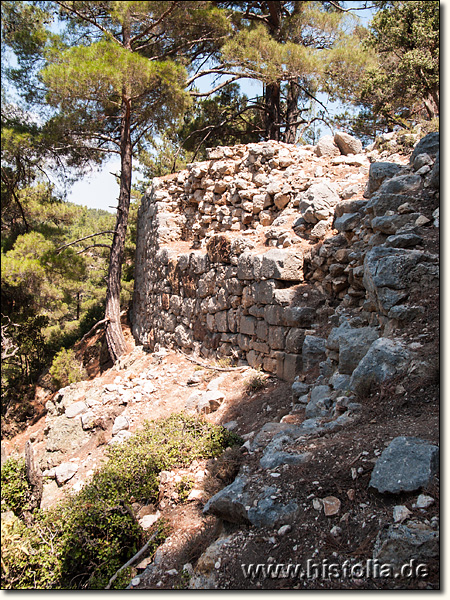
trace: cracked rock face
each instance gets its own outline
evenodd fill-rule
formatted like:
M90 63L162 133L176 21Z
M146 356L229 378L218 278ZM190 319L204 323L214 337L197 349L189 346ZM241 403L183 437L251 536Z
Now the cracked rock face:
M397 493L414 491L426 486L439 469L439 448L427 441L419 438L402 436L394 439L381 455L374 468L369 485L382 493Z
M212 514L232 523L241 524L250 524L260 527L268 526L278 523L282 524L295 517L299 507L294 501L284 502L279 495L279 490L272 486L261 489L250 485L250 481L245 474L237 476L232 484L223 489L210 499L204 508L204 514Z

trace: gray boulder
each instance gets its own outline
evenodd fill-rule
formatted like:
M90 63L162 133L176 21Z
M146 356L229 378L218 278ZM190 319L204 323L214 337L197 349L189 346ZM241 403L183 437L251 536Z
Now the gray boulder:
M387 162L375 162L370 165L368 182L367 187L367 195L370 197L382 184L385 179L389 179L395 176L402 168L399 164Z
M394 569L399 569L404 565L409 565L412 558L418 563L423 562L426 564L429 560L437 558L440 552L439 545L439 532L432 529L432 528L422 524L411 522L406 525L392 525L387 528L380 531L374 545L373 558L378 560L381 564L390 564Z
M334 220L334 226L335 229L341 232L345 232L354 230L359 225L361 221L361 217L359 213L346 213Z
M367 252L364 261L363 283L367 291L369 300L376 305L379 311L387 315L390 309L408 296L412 282L428 276L432 278L437 277L437 266L433 264L436 260L435 256L416 250L411 250L381 246L377 246Z
M394 439L384 451L375 464L369 485L382 493L392 493L411 492L419 489L429 484L439 467L439 447L421 438L400 436Z
M371 225L374 232L380 232L388 236L395 235L397 231L405 227L406 226L413 227L420 214L421 213L410 213L406 214L387 215L376 217L372 220Z
M354 370L365 355L374 341L379 337L378 331L374 328L370 327L352 328L346 320L340 326L332 329L326 343L327 349L339 352L339 374L351 375Z
M432 170L430 175L429 182L429 186L434 189L439 189L440 185L440 175L439 154L439 150L436 155L436 159Z
M81 420L79 419L68 419L63 415L52 421L47 436L46 451L42 463L43 467L52 467L60 463L64 454L77 450L85 443L89 440L89 434L83 430Z
M412 194L418 191L422 184L422 179L420 175L416 174L408 174L392 178L383 182L379 189L379 194L401 194L405 195Z
M307 335L304 340L302 348L303 370L307 371L326 359L325 348L325 339L317 336Z
M396 211L403 204L407 203L411 204L414 200L411 196L396 194L391 194L377 193L367 202L365 208L367 213L376 216L381 216L385 215L387 211Z
M197 405L197 411L204 414L208 414L215 411L220 407L223 402L225 398L225 394L218 390L211 390L213 391L208 391L203 394L202 395Z
M372 385L378 385L402 371L406 366L410 358L410 353L400 342L394 341L387 338L379 338L373 343L352 374L350 382L350 389L360 396L368 393Z
M439 136L439 132L435 132L433 133L429 133L416 144L410 158L410 164L414 164L415 158L421 154L426 153L431 156L436 156L439 150L440 146Z
M423 238L413 232L408 232L389 236L386 240L385 246L389 247L398 248L410 248L414 247L422 242Z
M115 418L115 419L112 430L112 435L117 435L120 431L129 429L129 422L127 418L121 415L120 415Z
M310 386L302 382L298 381L294 381L291 388L292 389L292 393L295 399L297 399L304 395L308 394Z
M358 154L362 152L362 142L350 135L344 132L336 132L334 136L334 141L343 155Z
M285 452L281 451L269 452L265 452L263 456L260 461L261 467L265 469L274 469L279 466L288 465L294 465L303 464L308 461L312 458L312 454L308 452L300 454L292 454Z
M65 412L65 416L68 418L73 418L87 411L87 406L84 401L79 401L72 404L66 408Z
M300 196L299 209L302 214L304 219L309 223L315 224L320 220L326 220L333 216L334 208L340 200L340 197L332 186L325 182L320 182L312 185Z
M356 368L363 357L365 356L373 342L378 339L379 335L378 331L371 327L364 327L356 329L352 329L345 335L341 337L339 345L339 373L344 374L351 375Z
M325 398L319 398L312 400L306 405L305 414L306 419L311 419L319 417L328 417L331 413L332 401L330 397Z
M252 489L246 476L242 474L237 476L234 482L220 491L208 501L203 510L203 514L212 514L226 521L238 524L251 524L258 527L271 526L292 520L298 512L298 505L292 501L285 503L280 499L278 489L272 486L262 489Z

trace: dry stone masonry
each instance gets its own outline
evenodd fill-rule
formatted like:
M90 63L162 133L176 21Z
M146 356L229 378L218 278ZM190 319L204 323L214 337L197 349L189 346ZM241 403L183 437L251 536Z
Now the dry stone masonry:
M343 375L349 379L358 366L362 381L353 378L353 391L362 391L368 366L359 364L374 343L420 313L421 307L408 304L410 286L419 281L433 282L438 275L437 257L415 248L422 242L421 228L430 224L429 219L411 209L412 197L428 186L432 191L437 176L431 174L438 161L438 134L431 134L418 143L409 163L396 154L391 161L374 161L373 154L362 151L361 143L347 134L339 133L322 139L316 147L269 142L211 149L207 161L190 164L185 171L155 179L144 197L139 211L134 300L132 312L133 333L138 341L152 351L156 346L177 347L204 357L228 357L235 363L260 368L288 381L320 365L322 376ZM392 341L382 340L371 355L394 351L381 370L392 374L409 353ZM344 335L328 342L317 331L333 312L336 325ZM361 317L351 323L342 312L357 308Z

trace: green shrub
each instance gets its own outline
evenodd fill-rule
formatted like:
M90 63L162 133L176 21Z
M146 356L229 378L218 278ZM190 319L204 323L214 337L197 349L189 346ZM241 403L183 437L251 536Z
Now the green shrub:
M129 506L135 501L146 503L157 500L159 483L158 474L162 470L189 465L195 459L217 457L225 448L243 442L236 435L219 426L209 424L202 418L178 414L163 420L148 423L129 440L109 448L107 461L77 494L67 496L65 500L49 511L37 511L34 526L26 528L20 520L9 524L4 534L2 529L2 580L4 589L104 589L112 575L140 549L152 532L143 532ZM168 534L167 525L157 522L158 534L149 553L154 552ZM129 572L123 572L115 582L115 588L126 585ZM187 479L181 493L187 492L188 483Z
M16 457L9 457L1 469L1 511L11 510L16 516L20 517L27 508L30 497L30 488L26 478L25 459Z
M73 349L67 350L63 348L54 358L49 373L56 388L61 388L73 383L79 382L86 378L86 372L81 362L77 360Z
M181 502L186 502L190 493L194 486L194 481L193 477L189 475L186 475L182 477L181 481L177 483L176 487L176 491Z

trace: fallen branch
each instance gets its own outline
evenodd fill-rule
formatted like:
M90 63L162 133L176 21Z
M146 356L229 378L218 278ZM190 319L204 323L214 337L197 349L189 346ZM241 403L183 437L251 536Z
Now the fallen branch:
M126 563L113 575L109 581L108 585L106 586L105 590L109 590L112 584L118 576L122 571L130 566L140 558L145 552L148 548L151 542L155 539L159 532L158 529L149 539L143 547Z
M207 365L191 357L183 352L184 351L179 350L180 353L188 360L193 363L206 369L225 372L242 371L246 370L249 368L248 366L224 368Z

